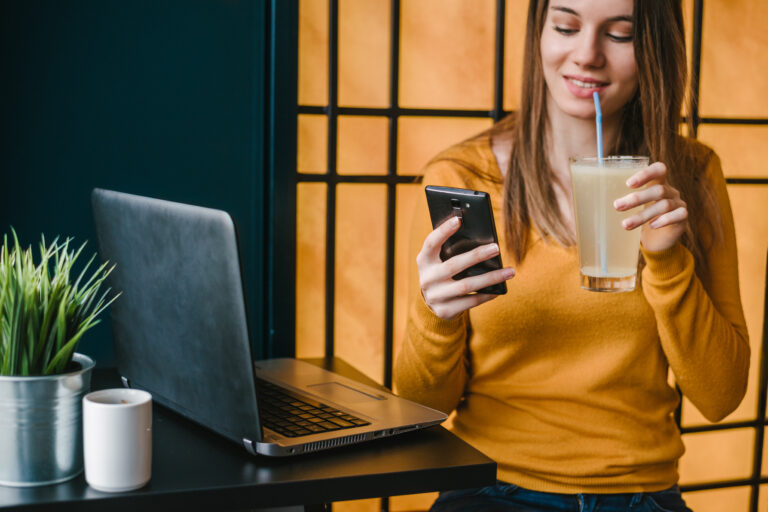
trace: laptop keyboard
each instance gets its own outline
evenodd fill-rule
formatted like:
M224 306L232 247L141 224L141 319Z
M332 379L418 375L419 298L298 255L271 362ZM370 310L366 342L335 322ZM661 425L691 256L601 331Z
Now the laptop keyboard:
M262 379L256 378L259 414L262 425L287 437L295 437L357 427L371 424L369 422L357 417Z

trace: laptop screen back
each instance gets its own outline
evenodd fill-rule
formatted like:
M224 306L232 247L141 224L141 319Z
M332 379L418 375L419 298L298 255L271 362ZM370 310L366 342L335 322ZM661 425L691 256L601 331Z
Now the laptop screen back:
M92 193L92 204L101 257L116 265L110 277L110 286L123 294L111 306L115 354L119 373L128 379L131 386L150 391L156 401L236 441L246 438L261 440L256 400L254 379L235 227L230 216L222 211L98 189Z

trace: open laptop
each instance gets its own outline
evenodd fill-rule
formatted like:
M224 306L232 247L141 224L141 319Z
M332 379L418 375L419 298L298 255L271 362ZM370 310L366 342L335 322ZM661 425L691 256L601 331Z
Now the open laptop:
M249 453L276 456L294 455L371 440L437 424L447 419L445 414L293 358L252 361L236 231L232 218L223 211L95 188L91 196L101 258L115 264L109 285L123 294L110 306L117 368L126 386L148 390L157 402L244 446Z

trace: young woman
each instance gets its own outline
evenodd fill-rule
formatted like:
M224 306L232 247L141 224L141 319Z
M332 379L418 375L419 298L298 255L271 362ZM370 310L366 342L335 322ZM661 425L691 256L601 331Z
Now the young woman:
M668 381L669 368L682 391L708 420L718 421L735 409L745 393L750 349L739 293L733 221L719 159L710 148L678 135L686 81L684 37L680 0L530 0L520 109L485 133L442 152L426 168L423 183L488 191L492 197L500 241L442 262L439 248L460 226L448 221L432 231L425 202L418 204L411 243L416 266L411 273L411 295L405 339L395 366L395 384L399 394L453 414L451 430L498 462L498 485L486 488L442 493L432 510L525 511L688 511L677 487L677 463L684 450L673 413L681 398ZM602 106L605 154L648 155L653 163L630 178L628 193L613 204L618 211L642 207L623 222L625 229L641 229L641 275L634 292L602 293L581 290L569 174L569 157L596 154L594 91L598 91ZM513 267L455 281L455 273L501 252L502 260ZM506 296L478 294L473 291L511 278Z

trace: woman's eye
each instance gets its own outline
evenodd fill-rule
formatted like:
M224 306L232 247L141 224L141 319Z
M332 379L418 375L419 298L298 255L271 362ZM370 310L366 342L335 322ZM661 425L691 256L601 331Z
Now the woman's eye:
M618 42L630 42L634 39L631 35L627 36L612 34L611 35L610 33L606 35L612 40Z
M577 32L577 31L578 30L559 26L554 26L555 31L562 34L567 35L571 35Z

